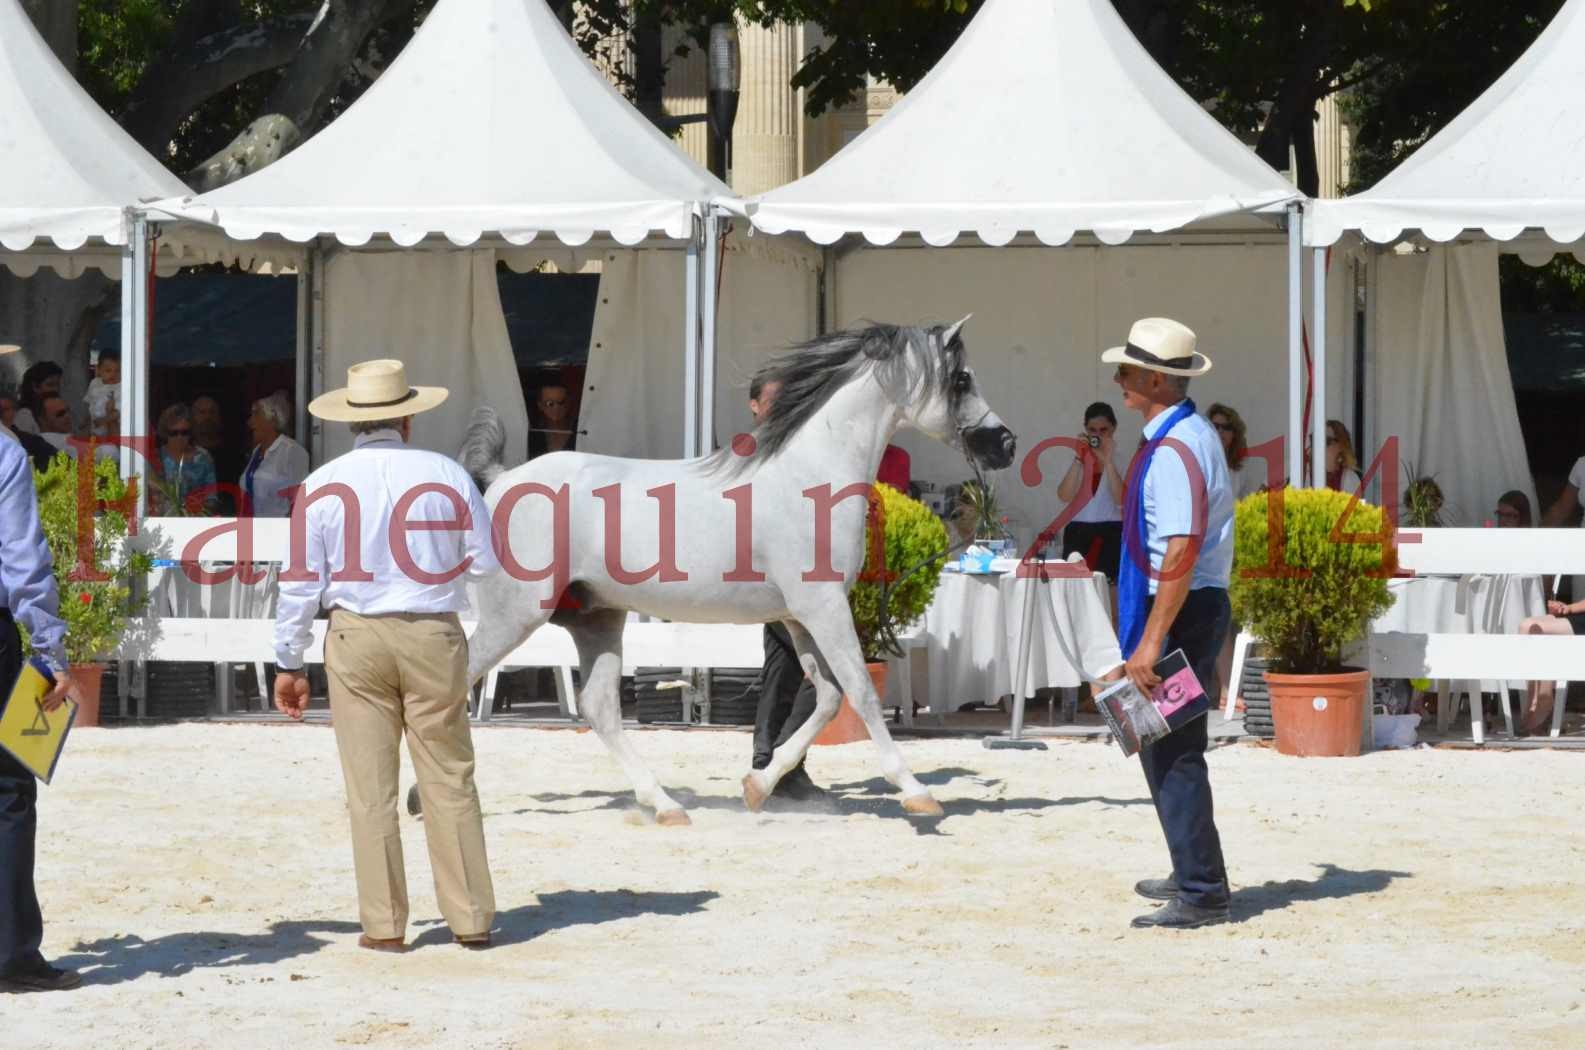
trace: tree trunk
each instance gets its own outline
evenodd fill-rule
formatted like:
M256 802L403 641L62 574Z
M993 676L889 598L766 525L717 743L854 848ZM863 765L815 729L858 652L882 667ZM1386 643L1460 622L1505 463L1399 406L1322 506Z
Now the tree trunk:
M302 141L306 130L315 128L372 31L385 22L411 10L416 0L344 0L326 5L322 16L302 43L265 106L265 112L227 146L190 173L187 180L199 193L215 189L260 169L282 157Z

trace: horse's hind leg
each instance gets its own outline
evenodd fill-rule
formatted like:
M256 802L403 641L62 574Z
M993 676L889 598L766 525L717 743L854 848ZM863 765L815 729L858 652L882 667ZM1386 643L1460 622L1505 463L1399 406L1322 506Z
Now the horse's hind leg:
M839 591L836 598L812 610L797 610L806 638L801 642L799 631L790 631L803 659L803 646L812 640L818 668L822 662L863 721L879 752L881 771L887 780L902 791L904 811L917 816L940 816L943 810L907 766L886 725L878 695L868 673L846 599ZM800 761L814 737L835 712L835 702L825 711L826 699L822 694L815 714L774 754L770 770L763 771L770 784ZM751 777L745 779L745 800L749 801Z
M476 590L478 626L469 638L468 681L471 685L496 666L532 633L550 620L553 610L542 607L547 593L545 586L525 584L504 575L482 582Z
M685 810L665 793L658 781L635 752L622 726L620 704L620 682L622 666L622 636L627 614L623 610L594 612L573 617L566 625L579 653L582 681L578 697L578 711L591 725L633 784L638 804L655 809L657 822L664 825L685 825L690 823Z

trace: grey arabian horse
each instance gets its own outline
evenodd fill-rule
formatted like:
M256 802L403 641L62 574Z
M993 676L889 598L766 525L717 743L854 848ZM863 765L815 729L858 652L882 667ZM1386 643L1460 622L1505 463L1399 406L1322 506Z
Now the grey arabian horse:
M870 326L819 337L770 362L764 375L783 384L769 415L756 430L715 455L688 461L651 461L566 452L546 455L509 471L501 465L505 433L491 409L476 413L460 460L486 491L506 571L478 587L478 629L470 640L469 681L476 681L546 621L569 631L582 664L578 709L602 738L660 824L689 824L687 814L641 761L622 728L619 697L624 623L630 610L673 621L701 623L785 623L818 694L815 714L775 752L769 767L743 777L744 802L756 812L780 778L799 763L846 693L879 749L881 771L901 792L909 815L938 816L942 808L908 769L886 726L850 614L847 593L862 568L868 492L887 442L900 426L911 425L964 452L983 468L1002 469L1012 462L1017 441L985 401L966 362L960 323L949 327Z

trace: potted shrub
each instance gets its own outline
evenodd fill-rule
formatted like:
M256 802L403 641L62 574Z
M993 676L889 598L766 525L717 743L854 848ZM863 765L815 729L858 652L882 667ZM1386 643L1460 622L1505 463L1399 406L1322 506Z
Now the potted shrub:
M1391 524L1381 509L1360 501L1344 517L1352 495L1323 489L1288 490L1250 495L1236 505L1235 558L1230 591L1233 617L1262 642L1272 668L1266 674L1278 751L1290 755L1358 755L1370 672L1343 666L1344 648L1364 636L1368 623L1391 606L1387 581L1397 566Z
M886 485L878 484L872 488L870 520L866 532L866 555L864 568L849 593L849 602L858 636L876 692L884 699L888 658L905 655L896 637L921 619L934 596L948 546L945 525L928 507ZM816 737L815 744L837 744L869 739L866 727L845 697L836 717ZM883 543L876 544L874 531L878 521L882 523ZM876 555L883 551L884 566L876 566Z
M65 648L80 705L76 725L99 725L100 689L105 660L119 645L131 615L141 610L142 602L133 600L131 582L148 572L152 561L146 553L130 551L124 542L129 532L128 518L114 506L125 499L129 486L118 475L116 464L83 451L81 463L63 453L56 456L46 471L34 473L42 529L52 557L60 604L60 615L66 626ZM89 579L87 571L78 571L79 469L92 470L91 489L95 501L91 537L94 563L102 580Z

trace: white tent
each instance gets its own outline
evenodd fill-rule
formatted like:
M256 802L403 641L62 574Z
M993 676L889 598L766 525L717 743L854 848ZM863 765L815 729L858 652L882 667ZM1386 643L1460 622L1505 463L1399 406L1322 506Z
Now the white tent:
M42 241L41 253L64 255L89 247L125 244L124 210L137 202L186 192L182 183L136 143L87 95L42 39L17 0L0 0L0 157L0 248L20 254Z
M1371 241L1388 244L1417 229L1429 240L1447 243L1466 231L1478 231L1496 241L1510 241L1526 230L1541 230L1554 244L1572 244L1585 235L1585 112L1580 109L1585 92L1585 0L1569 0L1544 32L1519 60L1466 110L1369 191L1341 200L1316 202L1306 222L1305 241L1314 246L1331 245L1347 231L1358 231Z
M731 192L663 136L592 67L542 0L442 0L388 70L341 118L281 161L212 193L161 202L159 212L223 229L237 239L275 235L333 250L324 237L373 253L414 246L441 255L502 243L521 247L547 231L568 246L594 242L633 245L657 235L688 251L685 391L691 408L697 408L699 345L711 346L713 310L696 307L713 295L714 244L717 203L730 208ZM486 396L502 409L515 440L526 433L526 407L502 402L500 373L510 359L503 324L474 310L452 311L463 330L424 324L420 332L380 314L382 301L406 316L424 317L437 296L474 298L488 314L490 267L461 267L427 291L421 265L392 263L409 274L396 296L379 283L380 253L330 264L327 312L341 339L332 339L315 365L319 381L336 386L347 363L381 352L406 355L417 381L450 385L456 406L441 435L426 429L426 442L441 448L460 435L468 409ZM433 351L450 337L474 347L472 382L465 363ZM353 267L354 301L338 298L336 266ZM384 344L357 341L363 318ZM315 316L316 343L326 338L326 324ZM326 272L316 261L316 281Z
M1400 454L1434 476L1469 524L1479 519L1502 488L1520 488L1535 498L1504 348L1497 270L1498 250L1511 251L1538 265L1585 236L1585 116L1578 103L1585 94L1585 0L1570 0L1522 57L1467 109L1370 190L1346 199L1314 202L1305 224L1305 240L1319 250L1353 234L1378 244L1433 242L1416 257L1367 248L1371 308L1366 322L1375 382L1384 387L1394 377L1411 384L1435 410L1409 405L1404 413L1381 412L1374 429L1400 437Z
M989 0L936 68L887 115L809 176L748 202L752 223L765 233L801 233L820 244L843 243L827 253L827 323L846 324L862 319L951 321L973 310L969 341L983 377L1000 372L1008 381L991 385L994 400L1029 448L1044 437L1078 431L1084 405L1116 395L1098 350L1121 341L1132 317L1169 312L1196 327L1220 367L1195 388L1202 401L1232 400L1276 435L1288 430L1288 474L1301 477L1300 415L1302 292L1297 190L1183 92L1151 59L1107 0ZM941 481L964 466L928 443L903 440L928 477ZM1053 491L1021 493L1010 502L1038 529L1059 506ZM1286 376L1275 350L1285 336L1289 349ZM1044 468L1064 470L1054 454ZM1286 237L1277 229L1286 211Z
M1182 91L1139 45L1108 0L989 0L937 66L895 108L811 175L761 196L749 205L755 226L769 233L797 231L824 245L856 232L875 244L889 244L905 233L917 233L930 245L945 245L969 231L988 245L1003 245L1027 231L1049 246L1067 244L1077 231L1092 231L1102 243L1117 244L1142 231L1166 232L1208 219L1262 210L1280 211L1301 195Z
M134 289L147 287L133 276L147 267L147 257L129 248L127 209L139 202L185 192L184 184L137 144L88 95L55 56L16 0L0 0L0 158L0 263L19 277L30 277L43 265L72 278L91 268L122 276L123 314L141 317L147 298L134 299ZM123 383L120 409L124 420L146 419L146 384ZM138 368L129 335L137 325L123 325L124 366L131 372ZM161 265L173 272L192 244L163 257ZM219 238L210 238L196 256L207 260L218 256L212 251ZM131 449L123 450L123 469L137 469Z

